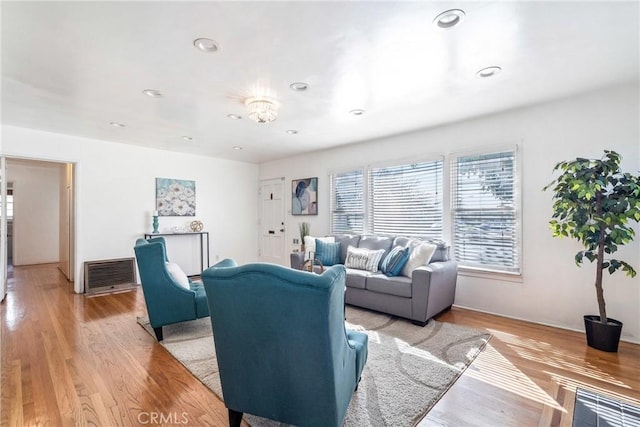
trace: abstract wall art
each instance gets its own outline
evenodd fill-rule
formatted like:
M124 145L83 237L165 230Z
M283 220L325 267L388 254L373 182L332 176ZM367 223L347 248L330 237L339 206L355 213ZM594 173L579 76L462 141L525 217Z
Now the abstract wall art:
M317 215L318 211L317 198L318 177L313 178L309 178L292 180L292 206L291 211L292 215Z

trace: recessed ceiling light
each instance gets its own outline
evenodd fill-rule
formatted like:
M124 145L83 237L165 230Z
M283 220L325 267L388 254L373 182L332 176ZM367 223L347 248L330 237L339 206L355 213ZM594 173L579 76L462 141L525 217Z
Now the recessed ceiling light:
M163 95L160 91L152 89L145 89L144 91L143 89L143 94L153 98L159 98L163 96Z
M287 130L286 133L292 135L298 134L298 131L293 129L289 129L291 130Z
M477 77L484 78L492 77L501 72L501 67L497 66L491 66L482 69L477 72L476 75Z
M181 138L186 141L189 142L190 142L194 139L192 137L186 136L182 136Z
M465 16L465 11L458 9L452 9L441 13L434 18L433 23L436 26L441 29L449 29L459 24L463 20Z
M125 125L121 123L115 122L110 122L110 125L116 127L121 128L125 127Z
M238 120L242 118L243 117L235 114L228 114L227 117L233 120Z
M356 116L360 116L365 114L365 110L359 109L354 109L349 112L350 114Z
M236 150L241 150L244 148L239 146L234 146L233 149Z
M290 84L291 91L292 90L298 92L306 91L308 88L309 87L307 83L301 82L297 82Z
M197 38L193 43L196 48L204 52L212 53L217 52L220 48L219 44L214 40L206 38Z

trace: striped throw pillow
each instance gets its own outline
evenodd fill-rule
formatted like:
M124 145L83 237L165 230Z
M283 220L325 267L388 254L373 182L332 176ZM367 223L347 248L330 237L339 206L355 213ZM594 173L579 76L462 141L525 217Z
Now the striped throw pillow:
M378 266L384 253L384 249L376 250L371 250L363 248L355 248L352 246L348 246L345 262L345 267L350 268L374 272L378 271Z
M409 258L410 252L409 254L410 249L407 247L395 246L387 255L383 260L381 266L381 270L385 275L390 276L396 276L400 275L403 269Z
M325 242L319 239L316 239L316 248L315 257L325 266L329 266L340 263L341 242Z

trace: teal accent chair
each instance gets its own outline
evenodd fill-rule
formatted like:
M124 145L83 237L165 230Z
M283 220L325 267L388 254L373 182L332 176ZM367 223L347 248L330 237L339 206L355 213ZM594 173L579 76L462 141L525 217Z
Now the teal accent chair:
M162 326L187 321L209 316L209 311L203 285L189 280L189 290L181 286L171 277L166 266L167 258L165 240L161 237L146 240L141 238L137 240L134 248L144 296L151 325L158 341L163 341L163 335Z
M322 275L290 269L276 264L256 263L237 266L233 260L225 260L203 272L202 277L211 313L211 320L224 401L229 413L229 426L239 426L244 412L298 426L342 427L348 405L360 379L367 357L368 338L366 334L345 329L344 304L346 268L341 265L330 267Z

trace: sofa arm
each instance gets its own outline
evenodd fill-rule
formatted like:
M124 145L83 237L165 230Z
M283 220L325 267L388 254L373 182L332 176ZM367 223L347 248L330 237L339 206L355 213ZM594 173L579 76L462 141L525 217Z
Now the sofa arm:
M303 252L292 252L290 255L290 260L291 268L299 270L302 268L302 264L304 263L305 253Z
M417 268L412 275L412 319L421 322L425 322L435 315L449 308L454 302L457 279L458 265L457 261L444 261L440 262L433 262L428 265Z

